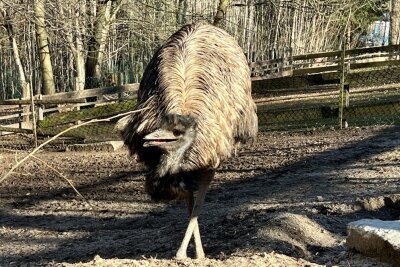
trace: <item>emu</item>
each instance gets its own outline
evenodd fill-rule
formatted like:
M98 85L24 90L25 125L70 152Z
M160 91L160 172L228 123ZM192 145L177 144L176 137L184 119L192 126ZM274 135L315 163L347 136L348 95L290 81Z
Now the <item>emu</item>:
M136 154L139 161L144 163L148 171L146 175L145 189L154 201L186 200L188 207L190 220L182 242L176 254L177 259L187 258L187 248L193 234L197 259L205 257L201 241L198 223L198 218L207 190L216 170L222 161L230 157L239 144L256 139L258 128L256 108L251 96L251 87L250 72L244 53L235 40L223 30L205 23L195 23L183 27L169 38L154 55L145 71L139 87L136 109L148 108L142 112L129 115L118 122L117 127L121 132L122 138L132 154Z

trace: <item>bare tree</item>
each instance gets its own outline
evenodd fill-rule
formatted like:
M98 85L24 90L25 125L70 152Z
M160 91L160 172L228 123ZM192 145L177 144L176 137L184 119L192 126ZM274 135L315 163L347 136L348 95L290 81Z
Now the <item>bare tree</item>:
M229 4L230 0L220 0L219 3L216 14L215 15L213 25L215 26L219 26L221 22L222 18L223 20L227 11L227 8Z
M27 79L25 71L22 63L18 46L16 36L14 31L13 20L11 16L11 11L10 7L5 7L0 1L0 8L1 14L3 21L2 25L6 28L8 35L9 41L12 48L13 55L14 61L18 71L19 79L19 84L22 90L21 98L25 99L30 97L30 85Z
M42 93L47 95L48 94L55 94L55 88L53 71L50 54L48 40L48 35L45 24L45 8L44 6L45 0L34 0L35 23L37 38L38 49L39 51L40 64L42 79Z
M72 53L74 60L74 74L75 78L74 85L74 90L79 91L84 90L85 86L86 73L85 68L85 58L86 52L84 48L84 38L86 27L82 25L81 17L85 16L86 9L86 5L85 1L80 1L76 0L74 4L70 3L73 7L73 8L64 5L59 1L58 3L60 15L65 19L62 23L62 27L66 36L67 42L70 49Z
M178 0L177 5L176 18L176 22L178 25L185 24L186 24L186 16L188 8L188 0Z
M389 43L393 45L398 44L399 35L400 31L400 5L399 0L391 0L391 4L390 29L390 34Z
M104 78L108 72L118 73L119 77L123 76L124 82L139 82L144 69L159 45L182 25L202 20L212 21L233 35L246 53L250 61L268 59L273 56L282 57L285 51L291 51L293 55L338 49L341 41L337 36L350 35L349 47L355 47L361 32L367 32L372 20L377 20L387 9L388 0L239 0L232 1L226 0L167 0L163 1L151 0L141 1L107 0L82 0L56 1L36 0L29 1L19 0L0 0L8 9L11 16L15 42L19 47L19 56L22 61L23 69L32 79L33 89L37 88L43 76L41 66L44 56L49 55L45 48L50 51L56 91L81 90L88 87L110 85L109 81ZM9 39L10 33L5 26L0 33L0 82L2 89L2 98L15 96L16 89L20 90L20 69L15 63L12 43ZM45 3L45 16L41 15L35 16L35 3L40 4ZM41 29L47 30L47 38L35 34L34 27L39 34ZM351 9L352 16L348 16Z
M87 87L92 87L99 86L99 81L102 75L101 71L101 67L103 62L107 41L111 25L116 18L117 14L125 0L110 1L112 0L104 1L101 0L97 2L97 6L96 19L94 25L93 33L90 38L88 44L88 50L86 62L86 79Z

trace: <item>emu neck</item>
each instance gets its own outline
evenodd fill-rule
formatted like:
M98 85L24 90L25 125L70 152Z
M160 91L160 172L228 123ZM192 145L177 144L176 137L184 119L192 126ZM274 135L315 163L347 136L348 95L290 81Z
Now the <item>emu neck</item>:
M190 142L172 151L165 151L161 157L161 158L156 170L157 176L162 177L168 174L172 175L177 173L181 170L184 163L184 156L186 151L189 147L191 143L192 142Z

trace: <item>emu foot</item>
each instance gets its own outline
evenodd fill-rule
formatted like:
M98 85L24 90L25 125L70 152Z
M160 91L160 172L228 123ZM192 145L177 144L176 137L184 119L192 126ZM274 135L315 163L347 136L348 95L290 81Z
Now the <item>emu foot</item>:
M196 259L201 260L205 259L205 255L204 251L200 251L202 252L196 252Z
M188 258L187 255L186 251L177 250L179 251L176 253L176 257L174 257L178 260L183 260Z
M186 253L179 253L179 250L178 253L176 253L175 259L179 260L183 260L188 259L188 258ZM205 255L203 251L202 253L196 253L196 258L197 260L201 260L205 259Z

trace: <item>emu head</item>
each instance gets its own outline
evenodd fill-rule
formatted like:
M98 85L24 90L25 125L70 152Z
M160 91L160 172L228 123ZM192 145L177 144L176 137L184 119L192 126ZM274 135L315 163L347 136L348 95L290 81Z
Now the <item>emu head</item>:
M177 169L179 164L181 164L182 159L185 152L191 145L196 135L196 123L194 119L188 115L168 114L164 117L159 129L147 135L143 139L144 143L143 144L144 147L157 147L163 152L164 156L163 163L164 167L168 169L167 171L173 172Z

